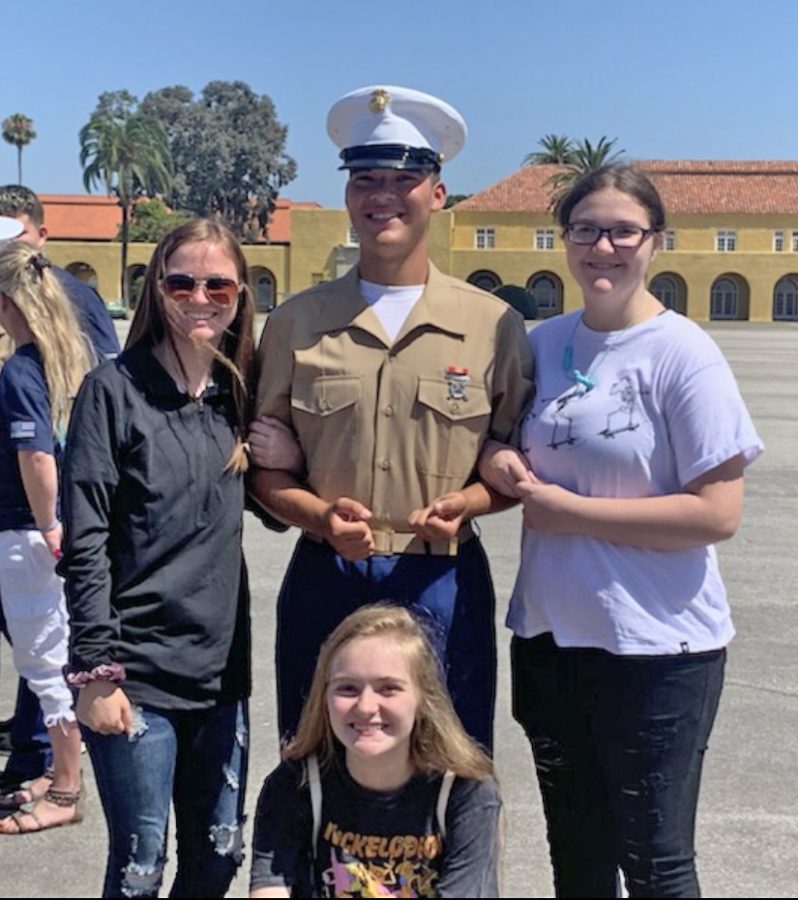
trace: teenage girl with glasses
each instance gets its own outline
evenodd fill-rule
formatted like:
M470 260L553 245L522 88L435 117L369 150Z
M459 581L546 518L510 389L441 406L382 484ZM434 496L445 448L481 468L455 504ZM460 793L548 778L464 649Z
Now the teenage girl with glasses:
M522 560L507 619L512 630L513 708L532 745L546 815L557 896L616 897L618 868L632 897L696 897L699 890L694 861L694 829L702 762L721 692L726 646L734 634L713 543L732 537L741 519L744 469L763 451L731 372L716 344L695 324L663 306L646 288L647 272L665 231L665 211L653 183L632 167L613 165L585 175L557 206L569 267L583 293L583 309L544 322L529 335L536 359L536 398L521 429L521 453L493 444L485 450L480 473L498 489L521 500L524 513Z
M69 680L79 691L77 710L92 759L109 831L109 855L103 896L156 896L162 879L170 803L174 804L177 829L177 872L171 895L185 897L223 897L240 861L247 754L247 696L249 692L248 592L241 546L246 460L243 439L247 418L245 380L251 360L253 312L246 261L232 233L216 223L195 219L164 237L153 252L125 352L90 375L76 400L64 470L64 510L67 536L63 566L73 630Z

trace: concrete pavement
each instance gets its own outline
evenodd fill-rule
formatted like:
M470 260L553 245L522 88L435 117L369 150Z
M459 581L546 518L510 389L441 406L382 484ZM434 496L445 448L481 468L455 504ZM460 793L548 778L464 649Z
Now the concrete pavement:
M798 451L798 406L794 373L798 350L798 325L788 324L713 323L707 328L728 356L767 448L765 456L748 471L745 522L735 539L718 548L739 634L731 646L725 691L707 759L698 825L699 870L705 897L791 897L798 894L798 612L794 594L798 572L796 458ZM503 895L508 897L553 896L545 833L529 748L509 712L508 633L500 624L516 569L519 525L517 510L482 521L484 541L491 557L499 601L500 679L496 729L497 763L505 804ZM0 837L0 897L98 897L105 860L105 825L86 759L89 796L86 821L82 825L21 837ZM253 589L255 691L252 702L252 759L248 809L252 814L261 778L277 763L272 664L274 599L296 535L273 535L248 518L244 535ZM7 647L3 648L0 688L0 719L10 714L16 681ZM247 862L228 896L247 897Z

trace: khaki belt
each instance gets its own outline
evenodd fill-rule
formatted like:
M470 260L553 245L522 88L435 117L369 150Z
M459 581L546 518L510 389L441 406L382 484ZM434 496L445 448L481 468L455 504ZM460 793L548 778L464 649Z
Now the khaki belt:
M459 545L468 541L475 535L469 523L465 523L461 528L456 536L449 540L440 540L431 542L423 541L415 532L401 532L381 530L373 530L375 544L372 555L387 555L398 554L448 556L452 557L457 555ZM304 535L317 543L327 543L323 538L305 530Z

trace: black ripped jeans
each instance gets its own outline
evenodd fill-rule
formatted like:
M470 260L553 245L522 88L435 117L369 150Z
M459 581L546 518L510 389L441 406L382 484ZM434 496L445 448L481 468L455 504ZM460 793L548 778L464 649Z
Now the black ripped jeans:
M560 649L549 633L529 639L512 639L513 712L531 742L544 806L557 897L619 897L618 870L623 872L630 897L699 897L699 888L695 866L694 833L702 763L721 694L726 650L670 656L619 656L597 649Z

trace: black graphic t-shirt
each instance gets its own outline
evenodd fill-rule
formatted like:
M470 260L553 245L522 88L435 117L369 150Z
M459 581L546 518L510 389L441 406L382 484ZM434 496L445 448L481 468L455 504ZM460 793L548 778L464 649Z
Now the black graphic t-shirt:
M352 779L340 758L322 773L322 810L315 860L311 851L312 815L308 784L303 784L304 764L298 761L283 762L264 782L256 813L251 880L251 890L285 884L296 897L496 897L497 829L500 802L495 782L455 779L446 812L446 839L442 840L435 812L441 781L441 774L417 775L397 791L379 792L364 788Z

